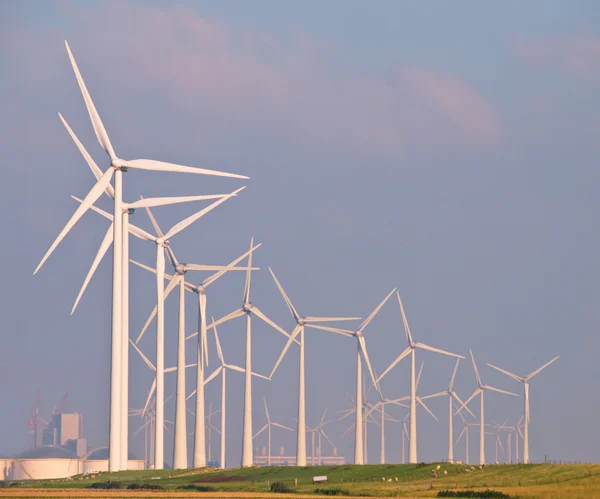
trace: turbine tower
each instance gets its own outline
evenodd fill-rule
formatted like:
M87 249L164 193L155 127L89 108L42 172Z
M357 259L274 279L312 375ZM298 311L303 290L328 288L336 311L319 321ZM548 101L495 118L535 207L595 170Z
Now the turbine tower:
M123 269L122 253L123 249L122 191L123 187L122 173L131 168L135 169L222 176L234 178L247 178L238 175L145 159L123 160L116 155L110 140L81 75L67 42L65 41L66 48L98 141L110 158L110 165L87 195L50 247L34 271L35 275L60 242L83 215L101 195L109 185L114 175L114 199L113 212L116 216L113 225L114 248L113 253L112 310L111 341L110 417L109 422L109 471L117 471L123 468L121 438L121 429L123 425L121 389L123 383L121 375L123 341L121 333L122 327L122 297L123 285L122 281Z
M374 387L379 391L373 369L369 359L364 336L364 330L396 290L395 287L372 312L363 322L356 331L334 328L315 324L312 327L357 338L356 398L355 427L355 437L354 464L364 464L364 452L362 412L363 402L362 384L363 383L362 361L363 357Z
M271 431L273 426L281 428L289 431L293 431L292 429L279 423L273 422L270 418L265 397L264 400L264 405L267 422L253 437L253 439L257 437L266 429L268 433L267 464L269 466L271 466Z
M493 391L513 396L517 396L517 394L496 388L482 383L471 349L469 350L475 373L478 386L472 394L459 408L457 412L459 412L468 405L468 404L475 396L480 395L480 441L479 464L481 465L485 464L485 437L484 439L485 432L484 425L485 427L484 418L484 393L486 390Z
M453 400L455 400L462 405L463 401L461 400L453 389L454 382L460 359L457 359L454 370L447 389L427 396L422 397L423 400L441 396L447 395L449 399L449 411L448 415L449 419L448 438L448 463L454 463L453 448L454 447L453 440L453 415L454 411L453 406ZM474 415L469 408L465 406L465 408L474 418Z
M214 327L241 316L246 316L245 372L244 409L243 429L242 452L242 467L248 467L253 465L252 432L252 380L251 329L251 316L255 315L288 338L290 338L289 334L265 315L260 309L250 302L250 291L252 260L252 251L248 257L247 268L242 307L237 309L216 321L211 327ZM250 244L250 249L254 246L252 237Z
M557 356L525 377L521 377L502 369L490 364L487 365L520 382L523 383L524 389L524 411L523 442L523 461L526 465L530 462L529 455L529 448L528 429L530 421L529 394L529 383L531 379L544 369L557 360L560 356Z
M297 312L272 270L269 268L271 274L296 323L295 327L280 355L269 377L272 378L278 366L289 348L298 335L300 335L299 364L298 416L297 421L297 445L296 466L306 466L306 423L305 400L305 361L304 330L305 326L322 329L315 324L321 322L333 322L351 320L359 320L360 318L326 317L301 317ZM341 332L333 327L328 330L348 336L348 332Z
M401 298L398 291L396 293L402 317L408 347L401 353L379 377L376 381L378 382L397 364L406 356L411 355L411 374L410 409L410 427L409 450L409 463L413 464L417 463L417 439L416 416L416 409L417 399L416 395L415 358L415 352L417 348L427 350L461 359L465 357L455 354L417 342L413 341Z

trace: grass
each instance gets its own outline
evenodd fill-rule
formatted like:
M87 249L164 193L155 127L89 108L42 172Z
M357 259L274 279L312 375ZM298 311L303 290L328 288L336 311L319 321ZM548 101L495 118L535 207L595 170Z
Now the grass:
M400 497L407 498L436 497L439 491L496 490L515 498L567 499L572 498L600 499L600 465L502 465L490 466L470 472L464 471L469 467L439 463L440 468L435 479L430 471L438 465L386 465L297 467L271 467L219 470L207 469L185 470L129 471L96 474L95 478L77 476L70 480L46 480L22 482L10 488L0 488L0 497L158 497L292 497L296 499L303 496L323 497L330 490L336 490L353 497ZM106 483L110 481L120 484L121 489L105 490L88 488L95 483ZM273 482L281 482L290 488L293 492L275 494L270 491ZM147 485L159 485L164 491L126 489L132 484ZM312 476L327 475L328 484L312 485Z

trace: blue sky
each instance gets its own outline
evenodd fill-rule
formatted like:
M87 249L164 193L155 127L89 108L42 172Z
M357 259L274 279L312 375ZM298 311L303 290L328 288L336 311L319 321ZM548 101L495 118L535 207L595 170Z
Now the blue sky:
M3 347L0 351L1 428L0 455L26 449L29 410L40 390L43 410L50 411L70 385L68 409L84 413L87 437L92 447L106 444L110 307L110 257L103 263L73 317L68 314L107 225L92 213L84 217L35 278L31 273L72 212L71 194L84 195L94 179L56 116L60 110L100 166L107 161L93 133L62 42L67 38L118 154L127 158L145 157L247 174L251 178L244 193L172 240L180 259L201 263L226 263L245 251L252 236L264 244L255 257L262 270L253 277L253 300L284 328L294 326L266 268L272 266L297 308L307 315L367 315L392 287L400 289L415 339L465 355L472 347L485 382L521 393L518 384L484 366L487 361L524 375L558 354L562 358L532 383L531 458L598 461L600 444L595 426L600 403L596 394L599 309L597 211L599 107L596 94L600 77L599 6L594 2L411 3L405 2L25 2L7 1L0 6L3 115L0 126L5 175L0 203L5 241L0 250L6 265L2 301ZM326 406L331 412L344 409L354 382L354 342L311 331L307 335L307 423L318 419ZM236 189L239 181L127 173L125 197L214 193ZM263 426L260 398L267 397L274 420L293 425L298 351L289 353L272 383L256 383L255 427ZM372 362L381 373L404 346L398 307L390 301L366 333ZM446 403L431 403L441 422L419 415L419 457L426 461L444 457ZM132 268L131 332L136 335L153 305L152 278ZM219 318L241 302L243 277L232 274L215 285L209 312ZM281 334L256 326L254 366L269 372L283 345ZM230 376L229 451L232 465L239 459L242 381ZM450 377L453 361L425 352L422 393L442 390ZM520 418L522 401L498 395L486 399L488 419ZM131 405L139 407L152 380L142 363L132 356ZM221 328L224 351L234 362L243 362L242 324ZM408 393L408 366L401 363L382 384L387 397ZM460 396L468 396L475 386L472 366L462 361L456 383ZM155 211L160 224L168 227L195 209L189 206ZM346 422L332 422L327 433L349 459L353 442L341 438ZM167 365L175 361L176 302L167 304L171 341L167 346ZM134 257L151 265L154 248L133 242ZM389 461L399 461L399 428L387 446ZM378 456L376 429L371 430L370 460ZM275 439L292 452L295 438L284 435ZM152 230L144 213L138 211L133 222ZM220 401L216 384L206 392L215 405ZM138 437L130 445L139 456L142 443ZM141 344L152 355L151 334ZM187 325L191 332L197 319L190 312Z

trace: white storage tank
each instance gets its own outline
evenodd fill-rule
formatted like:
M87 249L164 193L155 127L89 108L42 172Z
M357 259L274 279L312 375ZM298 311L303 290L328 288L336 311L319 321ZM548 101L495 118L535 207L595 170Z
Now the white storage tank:
M108 455L109 457L108 447L101 447L90 452L82 459L81 473L102 472L108 472ZM135 459L135 456L131 453L129 453L128 460L128 469L133 470L141 470L145 469L144 461Z
M30 450L18 455L13 459L9 479L14 480L46 479L61 478L65 478L80 473L80 459L75 455L69 451L59 446L51 445L43 446Z

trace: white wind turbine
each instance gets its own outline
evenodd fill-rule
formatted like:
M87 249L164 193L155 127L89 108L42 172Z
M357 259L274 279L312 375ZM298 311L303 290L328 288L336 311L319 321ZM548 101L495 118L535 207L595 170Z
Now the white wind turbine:
M221 469L225 469L226 455L226 371L229 370L245 373L245 369L233 364L229 364L225 362L216 326L214 326L215 321L213 316L211 327L214 331L217 350L218 355L221 365L211 373L211 375L205 379L204 385L208 384L213 379L221 373L221 426L220 465ZM252 375L266 380L270 380L267 377L253 372ZM196 390L194 390L187 398L186 400L190 398L196 394Z
M368 429L368 423L378 426L380 425L373 415L371 411L367 410L369 406L364 401L361 409L362 421L361 435L364 442L362 460L365 465L368 460L368 447L367 443ZM353 414L356 414L356 405L353 397L349 398L351 408L337 412L343 415L336 421L340 421ZM356 423L354 422L343 432L342 437L345 438L353 431L356 436Z
M385 421L389 421L397 423L403 423L401 421L391 417L385 413L385 406L389 404L404 405L385 398L380 392L380 400L375 404L369 404L369 409L366 413L367 418L373 411L379 411L380 413L380 460L380 464L385 464Z
M544 369L557 360L560 356L557 356L525 377L521 377L502 369L488 363L487 365L520 382L524 384L524 408L523 445L523 461L526 465L530 462L529 455L529 450L528 429L530 421L529 394L529 383L531 379Z
M410 402L410 427L409 450L409 462L413 464L417 463L417 440L416 417L416 406L417 402L416 389L415 364L415 352L417 348L423 349L458 358L464 358L463 356L455 354L417 342L414 343L410 330L402 302L398 290L396 293L402 316L408 346L390 365L379 377L376 381L378 382L397 364L405 357L410 354L411 356L411 379Z
M280 355L269 377L272 377L287 351L298 335L300 335L299 364L298 416L297 421L297 451L296 460L297 466L306 466L306 423L305 400L305 369L304 330L305 326L321 329L325 328L315 323L322 322L333 322L351 320L358 320L361 318L351 317L347 318L341 317L303 317L299 315L270 267L269 270L292 316L296 322L296 325ZM347 336L352 333L332 328L326 329Z
M293 431L292 429L279 423L273 422L270 418L265 397L264 400L264 405L267 422L253 437L253 439L257 437L266 429L268 433L267 465L271 467L271 431L273 426L281 428L289 431Z
M327 413L327 408L326 408L318 425L314 427L307 429L307 433L311 433L312 448L311 457L312 462L312 466L321 466L322 450L322 436L326 439L333 449L336 448L325 432L323 428L331 421L324 421ZM318 435L317 449L318 455L318 461L315 460L315 435Z
M478 426L478 423L468 423L461 412L458 412L459 417L460 417L463 424L463 428L460 433L455 443L456 446L465 435L465 459L464 463L469 465L469 426Z
M204 423L205 405L204 389L205 367L208 363L206 327L206 288L230 270L243 270L248 271L246 267L239 268L234 266L261 245L259 244L226 266L221 267L184 263L178 261L171 247L167 245L167 254L175 272L173 276L165 273L164 277L170 280L164 293L165 300L174 288L179 285L179 320L177 352L178 358L178 365L183 365L185 361L185 290L198 294L199 325L198 348L197 346L198 364L196 380L196 393L200 392L196 400L193 464L194 468L207 466ZM176 415L174 457L174 469L187 468L186 409L185 374L178 374L176 396ZM206 270L208 266L219 271L204 280L198 285L193 285L185 281L185 274L189 271ZM140 341L157 312L157 306L155 306L138 337L136 343ZM148 214L157 233L162 237L163 233L149 209ZM156 270L132 260L134 264L156 274Z
M260 309L250 302L250 291L252 260L252 251L248 257L246 277L242 307L237 309L214 322L211 327L215 327L228 321L246 315L245 373L244 406L243 432L242 449L242 467L248 467L253 465L252 432L252 381L251 328L251 316L255 315L288 338L291 336L288 333L266 316ZM250 249L254 246L252 237L250 244Z
M67 42L65 41L66 48L98 141L110 158L110 165L87 195L50 247L35 270L35 274L70 230L110 184L113 174L115 179L113 213L117 215L113 225L114 248L113 253L112 314L111 339L111 373L109 435L109 471L116 471L122 468L121 429L124 418L121 412L121 370L123 341L121 335L122 317L122 252L123 248L122 197L122 173L130 168L145 170L211 175L235 178L248 178L238 175L146 159L124 160L116 155L110 140L81 75Z
M484 425L485 427L484 418L484 391L488 390L514 396L518 396L516 394L487 385L482 383L471 349L469 351L476 376L478 386L472 394L460 407L457 412L459 412L468 405L468 404L475 396L480 395L480 449L479 464L481 465L485 464L485 437L484 439L485 432Z
M156 375L157 385L156 389L157 405L156 413L155 458L155 463L164 463L164 434L162 430L164 418L164 286L165 262L164 249L168 247L170 238L180 232L228 199L237 195L245 187L242 187L176 224L165 234L155 237L129 223L130 231L142 239L154 242L156 246L156 270L157 304ZM93 210L112 220L112 215L92 205ZM197 265L198 270L210 270L221 269L224 267L206 266ZM185 432L183 445L185 450Z
M128 463L128 422L127 418L128 410L128 353L129 331L129 232L129 217L138 208L146 208L162 206L204 200L221 199L227 195L203 195L199 196L148 198L131 203L122 202L122 219L123 223L122 250L122 305L121 316L122 320L121 329L122 347L121 384L121 406L120 410L122 418L120 431L121 435L121 446L122 450L121 457L122 462ZM97 268L113 241L113 223L111 223L106 233L90 268L70 313L73 314L80 300ZM101 178L102 172L86 150L61 114L59 113L60 118L97 180ZM114 188L109 184L105 190L108 197L114 199Z
M453 440L453 415L454 411L453 406L453 400L456 400L461 406L464 402L461 400L453 389L453 387L460 359L457 359L454 370L447 389L427 396L422 397L423 400L441 396L447 395L449 400L449 410L448 449L448 463L454 463L453 449L454 445ZM474 418L474 415L469 408L465 406L465 408Z
M371 363L369 359L364 336L364 329L373 319L387 301L396 290L395 287L363 322L356 331L336 328L314 324L312 327L323 330L335 332L357 338L357 344L356 394L355 433L355 439L354 460L355 464L364 464L364 446L362 428L363 428L362 415L363 398L362 387L363 382L362 361L363 357L368 369L374 387L379 390Z

